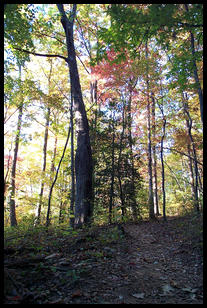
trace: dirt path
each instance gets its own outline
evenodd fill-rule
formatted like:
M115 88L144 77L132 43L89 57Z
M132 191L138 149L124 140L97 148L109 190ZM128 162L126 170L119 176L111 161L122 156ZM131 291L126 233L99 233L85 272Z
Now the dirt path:
M98 227L87 233L83 232L75 240L68 236L60 238L48 236L43 248L39 254L33 254L24 249L14 255L7 254L5 258L6 271L10 279L15 283L6 294L5 304L13 303L62 304L166 304L203 304L202 285L203 285L202 272L201 233L198 229L198 222L187 219L183 224L183 219L174 219L167 222L143 222L139 224L123 224L124 234L115 226ZM53 246L56 239L56 247Z
M133 236L131 256L132 263L134 263L131 273L131 280L134 293L141 297L139 301L126 298L131 303L144 303L159 304L157 303L187 304L202 303L202 261L201 257L197 251L193 251L193 246L189 247L189 244L185 242L181 234L176 230L172 229L174 222L166 224L157 222L149 224L147 223L140 226L128 226L126 230Z

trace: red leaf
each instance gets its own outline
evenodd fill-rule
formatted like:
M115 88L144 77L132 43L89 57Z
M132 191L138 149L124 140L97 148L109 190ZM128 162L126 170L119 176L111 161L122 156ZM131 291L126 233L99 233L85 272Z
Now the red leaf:
M81 289L80 291L79 289L77 290L72 294L72 298L83 296L82 295Z

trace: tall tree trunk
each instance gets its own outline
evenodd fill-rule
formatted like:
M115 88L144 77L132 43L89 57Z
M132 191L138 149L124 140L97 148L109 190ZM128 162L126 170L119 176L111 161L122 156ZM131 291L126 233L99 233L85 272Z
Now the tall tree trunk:
M189 157L188 156L189 164L189 171L190 179L191 187L192 199L194 199L194 180L193 165L193 161L191 157L190 158L191 154L191 148L190 144L187 144L187 148ZM186 120L186 125L188 131L189 129L189 123L187 123L188 121Z
M4 177L4 198L6 198L6 195L9 184L9 178L8 178L10 170L11 153L12 147L12 141L11 143L11 149L10 147L7 161L7 168L6 173Z
M183 92L183 103L184 111L187 116L187 121L186 123L188 128L188 132L191 142L193 152L194 164L194 187L193 185L194 191L194 204L195 208L199 213L199 207L198 190L198 186L199 178L198 180L199 175L198 173L197 156L195 146L193 138L191 131L192 127L192 120L188 109L188 99L186 95L185 97Z
M165 221L167 220L166 217L166 202L165 185L165 172L164 167L163 150L163 144L165 136L166 119L165 118L163 114L163 134L161 138L161 147L160 154L162 170L162 187L163 203L163 217Z
M189 137L190 141L187 141L187 149L188 153L189 169L190 180L191 188L192 200L194 200L195 194L194 196L195 190L195 184L194 180L193 163L192 155L191 142L191 137L190 139ZM190 122L188 117L187 115L186 122L186 127L188 135L189 135L190 127ZM183 102L184 111L184 115L186 115L185 108L184 104L187 104ZM183 95L183 101L184 99L184 93Z
M128 137L130 152L131 173L131 207L133 215L133 218L136 222L136 220L140 214L138 210L136 202L135 187L135 173L134 164L133 149L132 130L132 125L131 106L131 92L130 92L128 104Z
M73 116L73 99L72 90L71 92L71 105L70 112L71 130L71 191L70 206L70 210L69 221L70 227L74 228L74 211L75 193L75 182L74 165L74 133Z
M93 168L92 181L92 193L91 204L93 208L96 196L96 165L97 163L96 158L98 153L98 149L99 145L98 146L97 132L98 112L98 102L97 98L98 82L97 80L91 80L90 85L91 107L95 105L94 118L92 119L91 132L91 146L93 155L93 159L92 164L93 162L92 170ZM92 73L92 69L91 67L91 71ZM90 59L92 60L91 56Z
M44 190L44 180L46 167L47 153L48 134L49 127L50 115L50 107L48 107L47 110L46 117L45 130L44 137L43 154L43 161L42 174L43 178L41 182L41 187L39 197L38 211L37 216L37 224L41 223L40 222L41 213L42 205L42 201Z
M114 150L115 142L115 136L114 117L114 113L113 111L112 120L112 143L111 148L112 146L111 161L111 181L110 192L109 209L109 223L111 223L112 219L113 200L114 196L114 185L115 167L114 156L115 148Z
M17 226L16 212L15 203L15 193L16 187L15 189L16 171L17 157L18 153L20 136L21 128L22 124L23 106L23 101L21 101L19 107L19 113L18 118L16 135L15 142L14 153L12 165L11 174L11 187L9 200L10 212L10 225L13 226ZM21 66L19 66L19 75L20 85L21 83Z
M192 32L193 31L190 31L191 47L192 57L193 65L194 71L193 69L194 75L194 77L197 88L197 92L199 97L200 107L201 119L203 123L203 91L202 91L198 75L198 71L196 62L195 51L195 41L194 36ZM187 12L189 11L188 4L184 4L185 8L185 9Z
M69 18L67 17L64 9L63 4L57 4L58 9L61 15L61 22L65 32L66 38L68 57L68 62L70 79L72 92L74 99L74 107L76 123L77 143L77 148L75 158L76 191L75 210L75 222L74 220L75 227L80 227L84 224L90 221L92 214L92 208L91 204L92 194L92 157L88 121L83 100L78 71L76 59L75 49L73 35L73 26L76 13L76 9L77 5L73 3L73 8Z
M61 198L60 202L59 215L59 224L63 223L64 221L66 206L67 202L67 198L66 200L64 196L67 191L67 186L65 182L63 187L61 187ZM62 178L64 178L64 171L62 171Z
M150 219L154 219L155 218L154 209L153 190L152 170L152 159L151 140L151 122L150 101L149 88L148 63L146 68L147 70L146 76L147 92L147 127L148 147L148 167L149 187L149 194L148 201L149 213L149 217ZM146 41L145 50L146 51L145 54L146 60L148 60L148 48L147 43Z
M55 136L55 139L53 151L53 155L51 163L50 174L51 172L51 176L50 178L52 182L52 178L55 170L55 161L57 149L57 136Z
M122 130L120 140L119 154L118 159L118 166L117 170L118 176L119 187L120 195L121 206L122 218L123 219L125 215L125 203L123 191L121 177L121 165L122 155L123 141L125 129L125 101L123 98L123 102L122 119Z
M153 142L152 148L153 158L153 169L154 171L153 176L154 182L153 180L154 188L154 210L156 215L158 216L160 215L159 211L158 198L157 178L157 165L156 148L155 140L156 134L156 129L155 110L155 102L154 95L153 91L151 95L152 99L152 124Z
M166 215L166 201L165 184L165 172L164 165L163 150L164 146L163 145L165 137L166 119L164 112L163 104L163 100L161 106L158 102L158 105L160 110L163 118L163 125L162 129L163 133L161 139L160 157L162 169L161 173L162 175L162 186L163 204L163 217L165 221L167 220ZM161 92L162 90L162 84L161 86Z
M68 133L65 145L63 151L62 155L57 168L55 177L51 186L48 199L48 205L46 221L46 226L48 227L50 223L50 214L51 206L52 192L55 184L58 177L59 170L63 159L65 154L65 153L68 143L70 135L71 128L69 125Z

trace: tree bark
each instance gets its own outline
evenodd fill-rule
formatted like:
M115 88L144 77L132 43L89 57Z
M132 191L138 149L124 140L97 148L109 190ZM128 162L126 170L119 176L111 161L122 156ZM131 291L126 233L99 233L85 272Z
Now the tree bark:
M95 200L96 196L96 168L97 162L96 158L99 150L99 146L97 136L97 132L98 112L98 101L97 97L98 85L98 81L96 80L92 81L91 79L90 86L90 90L91 106L92 108L95 104L94 118L92 119L91 128L91 145L93 156L93 163L92 167L93 171L92 178L92 192L91 205L93 208ZM91 58L90 56L90 60L92 60ZM91 70L92 72L92 67Z
M160 215L159 211L158 198L157 178L157 163L156 150L155 141L156 129L155 110L155 104L154 93L151 94L152 100L152 124L153 142L152 148L153 158L153 172L154 170L153 176L154 182L153 180L154 188L154 210L156 215L158 216Z
M189 171L190 179L191 187L192 199L194 199L194 193L195 191L194 186L195 188L194 179L193 164L192 158L191 160L190 156L188 159L189 163ZM189 142L187 145L187 147L188 155L191 156L191 146ZM186 127L189 135L189 120L186 119Z
M45 131L44 137L43 154L43 159L42 176L44 177L45 175L46 166L47 156L47 151L48 133L49 128L50 114L50 107L48 107L46 116ZM40 222L41 213L42 205L42 201L44 189L44 178L42 179L41 183L41 187L39 197L38 211L37 215L37 219L36 223L39 224Z
M55 169L55 163L57 148L57 136L55 136L55 139L53 151L53 157L51 162L51 166L50 170L51 174L50 180L52 181L52 179Z
M190 138L193 152L194 162L194 184L193 188L194 192L194 204L195 208L199 213L199 207L198 190L198 186L199 178L198 180L199 175L198 173L197 156L195 146L193 138L191 131L192 127L192 120L188 109L188 105L187 96L185 97L183 93L183 103L184 111L187 116L186 124L188 129L188 133Z
M7 168L6 173L4 177L4 198L6 198L6 195L7 189L9 185L9 180L8 178L10 170L11 153L12 147L12 141L11 144L11 149L10 147L7 161Z
M131 172L131 202L130 203L133 215L133 220L134 218L135 222L140 214L136 203L135 186L135 175L134 162L133 149L132 130L132 124L131 105L131 92L130 92L128 104L128 138L130 153Z
M114 121L115 123L114 117L114 113L113 111L112 120L112 143L111 148L112 146L111 161L111 180L110 193L109 210L109 223L113 222L112 221L112 211L113 207L114 189L114 185L115 167L114 157L115 153L114 154L115 150L114 148L115 144L115 132Z
M154 219L155 218L154 209L153 190L152 171L152 159L151 140L151 119L150 104L149 85L148 66L148 62L147 65L147 72L146 76L147 92L147 127L148 147L148 167L149 187L149 194L148 201L149 213L149 217L150 219ZM146 52L145 55L147 61L148 59L148 47L146 42L145 48Z
M122 217L122 221L124 217L126 209L125 208L125 200L123 192L121 176L121 165L122 155L123 141L125 129L125 101L123 98L123 102L122 119L122 130L120 138L119 156L118 157L118 167L117 169L119 186L120 194L121 207Z
M163 151L164 147L163 145L165 136L166 120L166 119L163 108L163 100L161 106L158 102L158 105L160 110L163 118L163 129L162 127L163 133L161 139L160 157L162 169L161 173L162 175L162 186L163 204L163 216L165 222L167 220L166 215L166 201L165 184L165 173L164 164ZM161 88L162 90L162 87Z
M20 133L22 124L23 106L23 101L21 101L19 107L19 111L17 127L15 142L14 153L12 165L11 176L11 188L9 201L10 211L10 225L13 226L17 226L16 211L15 199L15 195L16 187L15 189L16 172L16 168L18 151L19 147ZM20 84L21 82L21 66L19 66L19 74Z
M92 208L91 204L92 192L92 157L88 121L82 96L78 70L77 66L74 42L73 35L73 28L74 20L76 13L76 4L73 4L73 8L69 18L67 17L64 9L63 4L57 4L58 9L61 15L61 22L65 32L66 38L68 57L69 74L70 78L72 92L74 99L74 107L76 123L77 144L77 148L75 158L76 191L75 210L75 216L74 227L80 227L84 224L89 222L92 215Z
M16 173L17 155L18 155L19 143L20 132L21 128L23 111L23 103L21 103L19 109L19 114L18 118L17 131L15 141L14 155L13 158L11 174L11 186L9 203L10 209L10 225L13 226L17 226L16 214L15 195L16 188L15 187Z
M164 167L163 150L163 144L165 136L165 132L166 122L165 116L163 114L163 134L161 138L161 147L160 154L162 170L162 187L163 203L163 217L165 221L167 220L166 217L166 202L165 185L165 172Z
M74 133L73 116L73 99L72 90L71 92L71 105L70 112L71 130L71 193L70 204L70 208L69 221L70 227L74 228L74 211L75 193L75 182L74 165Z

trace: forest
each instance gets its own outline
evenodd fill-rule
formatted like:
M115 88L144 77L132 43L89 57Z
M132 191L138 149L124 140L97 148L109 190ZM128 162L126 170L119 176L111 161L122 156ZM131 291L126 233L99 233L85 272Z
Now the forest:
M4 4L4 304L13 304L203 304L203 283L202 279L203 257L203 102L203 4L131 4Z

